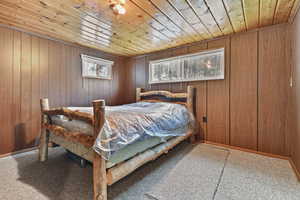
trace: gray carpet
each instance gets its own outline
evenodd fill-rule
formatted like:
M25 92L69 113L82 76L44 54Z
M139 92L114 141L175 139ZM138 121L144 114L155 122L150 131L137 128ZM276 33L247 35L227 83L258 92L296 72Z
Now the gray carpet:
M185 156L177 165L170 169L170 173L166 176L161 177L161 178L158 182L151 190L146 193L146 197L150 199L167 200L171 199L174 200L193 200L201 198L202 199L213 199L215 191L223 170L225 162L229 154L229 151L204 145L198 145Z
M215 200L269 200L300 200L300 185L288 161L274 158L265 157L260 155L243 152L235 150L231 150L218 190Z
M92 167L90 166L84 169L80 168L77 164L67 159L65 151L60 148L55 148L50 150L49 159L45 164L37 161L37 153L36 151L18 156L0 159L0 200L6 200L83 200L92 199ZM199 176L198 172L202 170L201 178L206 180L209 186L211 181L215 184L214 193L211 197L211 190L207 191L204 190L196 200L245 200L272 199L288 200L299 199L300 191L300 186L288 162L288 161L276 159L238 151L221 149L207 144L200 144L205 150L210 148L212 152L219 151L221 152L228 151L229 155L227 161L222 158L224 167L221 173L211 174L211 167L199 170L196 175ZM173 182L182 180L182 173L177 176L169 175L176 170L176 166L182 166L181 162L191 154L195 148L187 143L183 143L167 154L161 157L156 161L148 163L129 176L110 187L108 192L109 200L148 200L147 193L155 191L155 187L168 177L171 177ZM190 176L190 179L199 179L199 177ZM198 189L205 186L197 185ZM205 154L199 153L199 158ZM216 163L220 163L219 159ZM184 185L181 189L185 189Z

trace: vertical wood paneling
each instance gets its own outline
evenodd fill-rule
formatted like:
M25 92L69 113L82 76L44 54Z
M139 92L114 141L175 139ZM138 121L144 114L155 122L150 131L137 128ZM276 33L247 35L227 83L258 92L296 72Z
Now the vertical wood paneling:
M31 114L32 102L32 70L31 41L31 36L27 34L23 33L22 32L21 38L22 42L21 49L21 125L20 123L21 130L18 134L17 132L17 137L21 139L24 142L22 146L24 148L31 146L34 142L35 141L32 141L30 136L31 134L31 124L32 112Z
M136 81L135 68L135 64L133 60L128 58L125 62L126 62L125 68L126 66L125 77L126 77L125 79L126 87L125 87L127 91L123 93L127 103L132 102L134 102L136 97L135 95Z
M287 78L289 73L287 59L288 46L285 45L287 36L285 33L288 25L281 25L246 33L229 36L214 40L195 44L187 45L173 49L169 49L169 55L173 56L200 51L204 49L212 49L221 47L225 47L226 70L225 80L205 81L189 82L188 85L195 85L197 88L197 96L196 115L201 128L200 134L202 139L219 143L229 144L236 146L267 152L275 154L285 155L289 152L288 143L289 133L284 131L285 123L284 103L286 105L287 93L283 92L287 90L288 82ZM148 77L148 60L152 60L160 58L166 58L166 51L158 52L144 55L146 62L144 67L137 63L137 57L132 58L127 60L127 65L134 69L135 75L139 80L129 79L134 83L128 83L129 90L134 90L135 84L144 79L140 76ZM162 87L176 92L184 91L187 85L186 83L170 83L166 85ZM161 84L148 85L146 81L146 87L152 89L161 89ZM208 119L208 123L203 123L202 119L206 115ZM134 101L134 93L132 97L128 97ZM265 126L264 123L270 123Z
M242 66L251 66L255 61L254 55L255 50L249 51L255 45L250 36L243 35L235 35L212 41L185 46L136 58L118 58L76 46L71 46L43 39L1 27L0 32L1 59L0 72L0 91L1 101L0 108L6 112L5 120L1 114L0 141L0 154L9 152L34 145L36 135L36 128L37 109L36 105L37 97L50 97L50 104L59 106L63 104L78 106L87 106L92 98L105 98L111 102L120 104L134 101L136 86L154 89L169 89L173 91L184 91L188 83L197 86L197 115L200 125L204 130L201 137L212 141L229 144L239 145L240 141L247 141L246 147L250 142L249 148L255 145L253 132L248 129L245 135L238 131L245 129L240 126L248 126L253 128L253 124L249 122L244 122L245 118L239 123L233 118L242 114L238 107L233 101L241 102L253 96L249 90L253 90L251 83L256 79L252 76L255 68L247 67L247 73L238 70L246 69ZM259 31L258 49L259 69L257 73L259 93L258 111L259 131L258 143L259 150L283 155L287 153L286 142L284 105L286 105L288 80L288 69L283 67L287 65L285 49L286 26L280 26ZM148 86L148 61L152 59L172 56L214 48L226 46L226 80L170 84ZM81 62L80 57L81 53L96 55L114 60L118 67L114 69L114 77L119 77L111 81L81 79ZM201 123L201 118L207 114L208 124ZM244 108L253 111L250 107L255 105L249 105ZM233 111L229 116L229 110Z
M15 139L11 142L12 147L13 145L13 149L8 149L2 148L8 152L12 151L16 151L22 148L22 141L18 139L17 135L20 131L20 127L19 125L21 121L21 91L21 86L20 82L21 78L21 33L17 31L14 31L13 36L13 101L12 116L13 114L12 121L12 130L13 128L12 137Z
M66 52L65 56L66 64L65 62L66 74L65 78L66 80L66 103L67 105L71 105L71 91L72 85L71 76L72 66L71 62L72 56L71 58L72 52L72 47L71 47L67 45L65 47L65 52Z
M39 38L35 37L32 37L32 47L31 52L32 52L31 56L32 64L32 76L31 85L32 89L31 93L32 97L31 106L31 116L32 114L31 121L31 126L32 128L30 134L30 141L35 141L36 136L39 135L40 125L40 74L40 65L39 61L40 57L39 52L40 54L39 45Z
M299 38L300 30L300 12L298 12L292 25L291 26L291 56L292 60L291 64L293 82L293 86L290 90L289 101L289 106L287 122L287 127L286 132L290 134L291 141L290 139L291 156L294 163L300 173L300 125L299 127L300 121L300 65L300 36Z
M142 76L139 74L145 74L147 69L146 70L146 65L145 61L146 63L145 57L140 57L136 59L136 64L135 68L136 72L135 71L136 78L135 76L136 82L136 87L142 88L146 88L146 81L148 81L148 78L146 76Z
M61 98L60 91L60 81L61 83L60 76L61 72L60 71L60 45L53 41L49 41L49 88L49 94L50 106L56 107L60 105Z
M11 112L11 103L13 99L12 89L13 83L12 79L13 67L12 52L13 54L13 31L0 28L0 61L1 59L0 72L1 76L0 83L0 108L1 112L0 117L1 124L0 129L0 153L3 153L5 149L13 150L13 145L12 147L14 137L13 136L13 130L11 124L12 113Z
M67 54L66 45L62 44L60 46L60 51L59 51L61 58L59 63L60 73L60 98L61 100L60 105L66 106L67 104L67 80L68 82L67 75L67 65L66 54Z
M49 96L49 51L48 40L42 39L38 39L40 40L39 44L40 46L39 51L40 61L40 92L41 98L45 98Z
M50 98L50 105L53 106L87 106L90 104L88 96L96 98L105 98L111 102L125 103L125 100L121 98L119 94L124 86L124 80L120 79L105 82L97 79L87 79L83 80L81 76L81 63L80 54L83 53L106 58L111 59L115 61L115 66L120 66L124 59L114 56L110 56L101 52L77 46L72 46L55 41L44 39L24 33L4 28L0 28L0 120L1 124L0 129L0 155L30 147L36 144L40 129L40 110L39 99L46 97ZM90 81L94 83L92 88L83 84ZM110 89L115 85L119 85L121 89L117 90ZM119 74L119 67L116 67L114 73ZM124 68L120 75L124 76Z
M286 61L285 52L287 37L286 31L283 29L270 29L259 32L259 56L258 99L258 138L259 136L258 145L259 151L283 155L286 155L285 148L285 128L286 116L289 79L289 68Z
M126 78L127 80L126 74L127 76L127 66L126 64L127 58L121 58L119 59L118 74L119 78L117 83L116 83L118 90L117 88L117 93L116 104L120 104L128 102L128 99L129 95L127 95Z
M223 39L208 42L208 48L210 49L224 47L225 49L225 80L208 81L207 88L207 117L208 121L207 128L207 140L215 142L225 144L229 144L229 91L230 69L230 38Z
M82 50L74 47L72 47L72 56L71 60L72 64L72 96L72 105L78 106L82 106L87 104L88 102L88 86L87 84L89 80L87 79L82 79L81 68L80 56L83 52ZM103 84L101 84L99 89L99 93L103 95Z
M289 83L288 82L287 93L288 97L286 108L287 106L286 113L286 117L285 122L286 120L285 127L285 154L289 156L291 155L292 147L292 141L293 139L291 131L288 130L289 123L288 118L289 120L289 109L293 108L292 105L288 105L290 104L289 99L291 98L292 94L292 89L291 84L293 81L293 68L292 64L293 64L292 58L293 60L292 51L292 46L293 46L291 42L292 42L291 33L291 25L289 25L285 31L286 31L286 42L285 55L286 65L288 69L287 73L289 73L287 75Z
M231 43L231 63L230 86L230 145L257 150L257 65L258 59L257 54L258 50L257 47L257 32L251 32L253 33L248 33L238 36L232 38ZM244 52L241 54L238 52Z

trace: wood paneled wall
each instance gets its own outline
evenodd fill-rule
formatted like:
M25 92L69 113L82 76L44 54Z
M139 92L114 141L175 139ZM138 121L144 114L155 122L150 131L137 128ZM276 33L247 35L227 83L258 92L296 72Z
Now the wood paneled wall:
M258 150L265 152L270 152L281 155L285 155L287 151L286 140L289 137L285 131L286 125L287 109L289 85L290 72L289 55L287 51L289 48L289 37L288 26L284 29L267 29L259 34L259 47L258 88L258 133L259 131L258 140Z
M94 50L42 38L15 30L0 27L0 135L0 155L10 152L33 146L39 133L40 120L39 101L40 97L49 97L51 106L88 106L93 99L105 98L108 103L113 105L135 101L135 87L150 89L170 90L175 92L184 91L188 85L194 85L197 89L197 118L201 128L200 134L201 138L209 141L232 145L275 154L288 155L292 154L296 164L300 169L299 142L299 132L296 125L297 115L300 111L297 101L296 87L290 93L289 80L290 75L289 60L289 39L288 25L280 25L272 27L193 44L132 58L118 57ZM226 67L225 80L191 82L187 83L171 83L148 85L148 62L152 60L201 51L218 47L225 47ZM97 56L116 61L113 70L113 81L93 79L82 79L80 53ZM299 18L294 25L294 30L299 32ZM293 75L295 80L300 79L297 75L297 68L295 67ZM299 46L295 46L294 54L299 53ZM299 44L295 36L293 44ZM207 124L201 119L207 117ZM290 148L292 140L294 148ZM296 106L298 112L294 111Z
M39 99L42 97L49 97L51 106L88 106L93 99L104 98L108 104L122 104L122 86L124 82L125 66L123 68L124 58L111 55L94 50L42 38L18 31L2 27L0 27L0 132L0 155L26 148L31 147L36 143L36 139L39 134L40 124L40 116ZM80 55L82 53L112 60L116 63L113 68L113 81L94 79L82 79L81 74L81 62Z
M257 116L258 100L257 96L258 88L258 32L248 33L242 34L231 39L231 70L230 85L231 93L230 97L231 107L230 123L231 127L230 136L230 144L234 146L240 146L256 150L258 146L257 141L258 132L257 125Z
M290 155L289 151L288 134L285 130L286 126L286 113L290 71L288 62L289 58L288 51L289 47L287 25L285 24L225 37L219 39L187 45L172 49L136 57L127 60L127 79L129 91L127 102L134 101L135 87L142 87L148 89L164 89L174 91L181 91L185 90L187 85L195 85L197 88L197 116L201 129L200 134L202 139L225 144L281 155ZM201 51L218 47L225 47L226 69L225 80L205 81L182 83L156 84L148 85L148 61L152 60ZM203 122L202 117L207 117L207 123Z
M294 21L291 25L291 51L292 69L291 71L293 83L291 90L289 94L288 110L287 127L287 132L291 133L289 140L291 144L291 153L292 159L297 168L300 174L300 36L299 38L300 32L300 13L299 11Z

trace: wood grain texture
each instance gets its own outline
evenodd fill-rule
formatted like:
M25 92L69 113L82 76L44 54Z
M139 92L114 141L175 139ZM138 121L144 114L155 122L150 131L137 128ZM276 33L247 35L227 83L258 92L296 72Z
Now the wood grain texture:
M49 136L49 131L43 126L48 123L49 123L49 119L48 116L43 114L43 112L50 109L49 106L49 99L45 98L42 98L40 101L41 125L40 123L41 129L40 137L39 150L39 161L43 162L47 160L48 158L48 154Z
M286 102L287 96L284 95L283 88L287 90L288 82L282 80L289 76L289 70L284 70L288 64L281 61L288 59L287 53L288 49L288 45L277 45L284 44L285 32L288 28L287 24L260 29L251 32L228 36L219 39L197 43L131 58L126 61L128 67L134 75L132 82L127 83L128 90L132 91L136 83L136 76L143 84L146 80L146 89L152 89L165 88L175 92L180 92L186 90L186 85L192 85L197 88L196 97L196 112L197 120L201 127L200 136L201 139L261 151L274 154L285 155L290 151L285 147L291 144L287 140L289 133L283 130L281 126L285 127L285 114L281 115L283 111L282 103L277 104L276 102ZM225 80L208 81L200 81L185 83L178 83L158 84L148 85L148 61L158 58L165 58L172 56L197 52L222 46L226 48L226 76ZM257 128L258 112L266 119L266 115L276 129L280 126L281 136L278 136L279 132L273 129L273 125L267 128L260 122L260 133ZM272 96L280 111L274 110L275 106L271 103L273 100L267 100L268 96ZM270 129L277 134L269 138L270 131L265 129ZM146 60L144 65L141 63L137 65L138 60ZM273 72L275 76L274 78L266 78ZM208 123L203 122L202 117L207 117ZM135 93L130 97L133 103L135 97ZM260 90L260 102L258 105L258 96ZM275 89L275 82L279 90ZM267 114L272 112L275 116Z
M67 108L61 107L57 108L50 109L49 108L46 110L42 110L42 113L47 115L48 116L63 115L69 119L67 120L79 120L84 122L90 125L93 125L93 119L92 115L88 113L82 112L75 110L71 110Z
M243 7L242 1L236 1L226 0L222 0L224 3L225 8L233 26L234 31L237 32L241 32L246 30L246 22L244 13L245 11Z
M266 26L264 25L269 24L273 22L274 16L276 10L277 0L276 1L270 0L262 0L264 1L260 1L260 11L264 11L262 12L260 12L260 25L262 26Z
M290 27L291 47L291 74L293 82L293 87L290 88L289 96L288 109L287 127L286 132L290 134L290 141L289 139L291 150L291 156L296 169L298 170L298 174L300 174L300 125L299 127L300 119L300 94L299 89L300 91L300 56L299 58L300 52L300 40L299 36L300 32L300 16L299 11Z
M277 6L276 9L274 16L273 23L277 24L286 22L290 16L292 8L294 7L295 0L278 0ZM284 10L286 11L283 11Z
M93 166L93 187L94 195L93 193L94 198L92 199L97 200L107 200L107 185L106 164L106 160L105 160L96 152L92 152L94 153ZM94 112L93 119L94 123L93 124L93 132L94 132L92 137L93 139L92 146L94 142L94 141L98 136L100 134L105 122L105 100L96 100L92 102L93 108L93 114Z
M0 57L1 61L0 70L1 77L0 82L0 108L1 112L0 117L1 124L0 131L0 135L1 139L0 142L0 146L6 149L12 150L13 148L14 135L12 134L6 136L6 132L12 133L12 128L11 124L12 114L11 109L12 109L13 91L13 62L12 58L13 54L13 31L5 29L0 28ZM0 148L0 154L5 153L4 149Z
M230 84L229 86L230 76L230 38L223 39L208 42L208 49L214 49L224 47L225 49L225 80L221 80L207 81L207 118L208 122L207 127L207 138L209 141L226 144L229 144L230 139L229 132L229 90Z
M261 0L250 0L252 1L246 0L242 0L242 5L244 10L244 14L246 25L247 30L252 29L256 27L258 27L259 23L259 11L260 13L259 2Z
M271 25L279 23L285 23L293 18L299 7L299 0L180 0L131 0L126 1L125 7L127 11L125 15L116 16L112 11L107 0L90 1L82 0L27 0L25 1L1 0L0 5L0 23L5 25L12 26L62 40L95 48L114 54L129 56L143 54L166 49L202 40L210 39L215 37Z
M285 48L287 47L288 37L287 31L282 29L267 29L269 30L264 30L259 33L259 45L258 86L258 150L260 151L282 155L289 154L285 150L286 131L285 133L286 119L287 101L289 85L289 68L288 66Z
M39 38L33 37L31 43L32 43L32 47L31 51L32 51L31 57L32 63L32 74L31 85L32 89L31 94L32 98L31 103L31 111L32 115L31 120L31 130L30 134L31 140L35 140L36 136L40 134L40 126L41 122L40 113L40 92L40 78L39 53Z
M111 103L118 104L126 103L122 97L124 81L122 78L109 81L87 79L83 80L81 76L81 64L80 53L88 54L112 60L116 63L113 67L114 72L114 76L124 77L123 57L119 57L104 53L99 51L41 38L26 33L0 27L0 56L1 60L0 71L0 105L1 113L6 113L0 115L1 126L0 127L0 154L4 154L31 147L37 144L37 139L40 134L40 120L39 98L50 97L51 107L58 106L87 106L91 105L91 99L98 99L103 98Z
M12 145L13 149L7 150L10 152L15 150L16 149L20 149L21 144L20 140L16 139L19 138L15 136L19 133L20 129L19 125L21 121L21 102L21 91L20 79L21 77L21 33L16 31L13 31L13 90L12 113L12 125L13 129L11 133L11 137L14 139L10 141L11 146Z
M31 136L31 127L32 123L31 122L32 114L31 110L32 104L32 83L31 85L32 77L32 68L31 63L32 65L31 55L32 51L31 50L31 36L24 33L22 33L21 36L21 43L22 41L21 48L21 78L20 82L21 86L21 122L20 127L21 125L21 131L18 135L19 138L20 136L25 143L25 148L31 147L35 142L33 138Z
M230 145L256 150L257 150L257 68L258 58L257 54L258 50L257 44L258 34L257 32L253 32L231 38L231 57L230 92Z

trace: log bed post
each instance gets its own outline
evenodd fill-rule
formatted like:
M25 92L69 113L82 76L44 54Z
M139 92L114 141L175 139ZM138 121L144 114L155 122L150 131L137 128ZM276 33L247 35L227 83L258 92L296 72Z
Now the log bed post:
M94 200L107 200L107 183L106 166L106 162L98 153L94 152L93 169L93 178ZM102 128L104 124L105 118L105 101L103 100L95 100L94 102L93 100L94 121L94 138L96 139Z
M196 113L194 113L194 105L195 107L194 103L195 93L195 88L192 86L188 86L187 91L187 109L192 113L193 113L194 116L196 116ZM194 143L196 139L195 132L190 138L190 142L193 143Z
M142 88L136 88L136 102L142 101L141 100L141 96Z
M43 114L43 111L49 110L49 100L46 98L40 100L41 114L41 133L39 149L39 160L42 162L46 161L48 158L48 149L49 135L48 131L43 125L47 123L48 123L48 119L47 115Z

